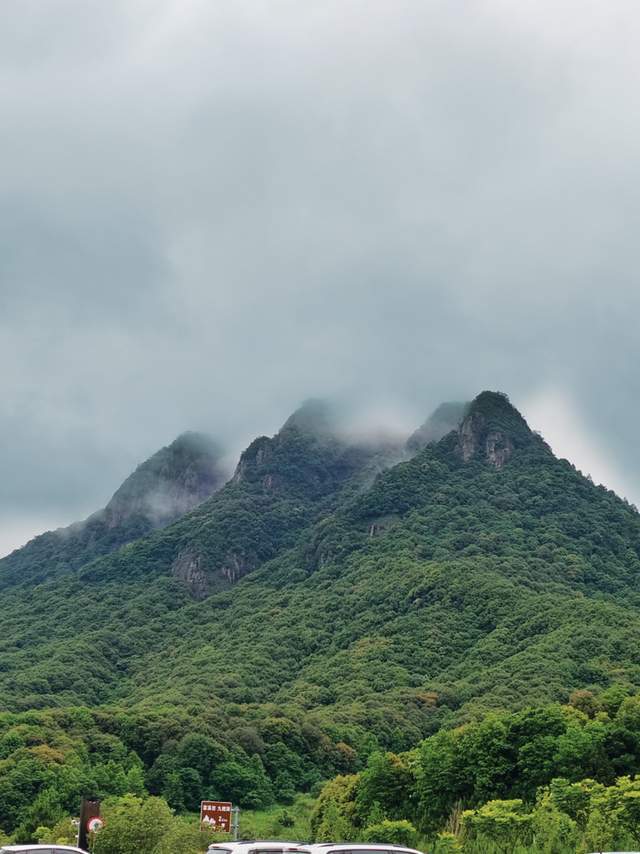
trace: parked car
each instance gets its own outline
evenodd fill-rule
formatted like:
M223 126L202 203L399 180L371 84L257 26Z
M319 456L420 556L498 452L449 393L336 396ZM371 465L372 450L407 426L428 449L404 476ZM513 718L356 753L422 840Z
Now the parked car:
M227 842L215 843L209 846L207 854L308 854L308 847L299 842L287 841L259 840L243 840L235 842Z
M78 847L58 844L14 844L0 847L0 854L88 854Z
M304 846L310 854L421 854L421 852L407 847L389 844L377 843L320 843Z

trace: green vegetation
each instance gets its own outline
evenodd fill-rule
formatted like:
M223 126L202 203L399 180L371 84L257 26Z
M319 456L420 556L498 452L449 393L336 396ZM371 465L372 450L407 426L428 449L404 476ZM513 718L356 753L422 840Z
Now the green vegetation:
M240 838L249 839L286 839L306 841L311 839L310 819L314 805L314 798L308 794L301 794L296 796L292 803L284 805L276 804L261 810L243 809L240 815L239 834Z
M163 799L158 797L143 797L125 795L108 799L103 805L104 827L91 841L93 854L197 854L204 851L216 838L212 831L200 830L197 818L176 816ZM40 844L76 844L76 828L67 816L52 827L41 826L36 831L36 837Z
M366 768L357 775L336 777L322 789L311 819L312 833L318 838L331 838L334 825L344 838L415 843L419 831L424 845L444 851L485 852L499 851L572 852L637 848L640 843L640 776L640 704L640 696L626 696L620 690L609 690L598 697L583 691L574 693L571 705L527 709L517 713L489 714L482 720L437 733L406 754L372 753Z
M193 810L201 797L230 797L246 809L289 809L298 792L309 792L331 777L352 814L333 803L314 820L314 834L346 834L356 827L390 840L442 830L458 803L476 811L489 801L523 801L506 821L514 825L534 808L538 791L557 776L575 782L590 777L610 788L619 776L636 774L637 746L610 730L640 685L640 519L636 510L553 455L502 395L485 392L469 406L451 410L464 417L461 426L397 464L397 448L351 444L337 438L317 405L305 406L274 438L259 438L244 452L232 481L178 521L99 559L33 559L28 547L0 563L5 588L0 607L0 828L32 838L37 828L61 821L88 789L104 797L157 795L179 812ZM366 792L367 781L386 752L399 757L390 771L383 815ZM606 728L607 772L580 741ZM434 788L421 770L431 752L442 752L449 764L437 765ZM571 695L599 704L598 711L560 709ZM488 751L483 772L471 773L460 758ZM514 732L520 727L524 744L537 725L539 742L522 755ZM481 818L466 821L467 845L484 834ZM406 811L407 786L424 807ZM401 757L426 738L412 765ZM499 753L505 738L518 758ZM461 734L478 741L459 751ZM354 779L360 796L350 797Z

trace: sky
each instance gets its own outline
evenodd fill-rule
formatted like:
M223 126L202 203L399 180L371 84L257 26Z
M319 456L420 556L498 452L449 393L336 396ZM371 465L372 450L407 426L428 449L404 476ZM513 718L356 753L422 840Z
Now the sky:
M0 555L45 529L69 523L102 506L134 466L187 428L208 431L235 454L256 435L273 433L302 399L328 396L358 411L363 422L417 426L440 401L469 399L484 388L504 390L558 453L633 501L640 502L638 326L640 291L637 280L640 208L639 4L634 0L220 0L4 0L0 56Z

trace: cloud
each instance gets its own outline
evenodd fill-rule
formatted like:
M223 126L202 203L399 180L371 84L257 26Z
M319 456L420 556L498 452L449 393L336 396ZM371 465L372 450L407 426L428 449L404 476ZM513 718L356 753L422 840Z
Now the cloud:
M567 459L596 483L605 485L632 503L638 504L640 497L637 482L627 476L617 465L613 456L601 440L597 438L585 423L576 404L567 394L551 386L539 391L525 402L522 410L526 415L530 426L542 434L552 449L556 456Z
M0 38L0 104L4 121L0 211L0 466L0 530L9 518L79 518L104 503L133 465L186 429L207 430L238 449L255 434L273 432L300 400L313 395L334 395L366 410L393 410L418 423L442 400L469 398L483 388L499 388L522 400L551 385L572 399L617 468L629 471L630 490L638 490L636 325L640 296L634 277L640 208L640 115L632 109L640 15L636 0L619 0L611 8L570 0L516 3L499 0L328 0L320 4L275 0L128 0L124 2L10 0Z

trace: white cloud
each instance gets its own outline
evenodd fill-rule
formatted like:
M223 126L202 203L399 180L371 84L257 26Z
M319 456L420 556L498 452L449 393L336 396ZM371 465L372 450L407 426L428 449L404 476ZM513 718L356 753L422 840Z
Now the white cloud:
M3 117L0 217L0 515L77 519L102 505L130 468L185 429L208 430L230 447L275 428L303 398L336 394L373 411L393 399L399 412L417 412L416 425L442 400L468 399L487 387L524 399L545 383L569 389L600 445L609 449L617 470L640 471L637 429L640 376L635 368L640 294L635 278L640 211L640 115L631 108L640 67L640 6L633 0L605 5L574 0L331 0L320 3L286 0L49 0L7 0L0 40L0 107ZM630 490L640 494L640 478L629 473Z

